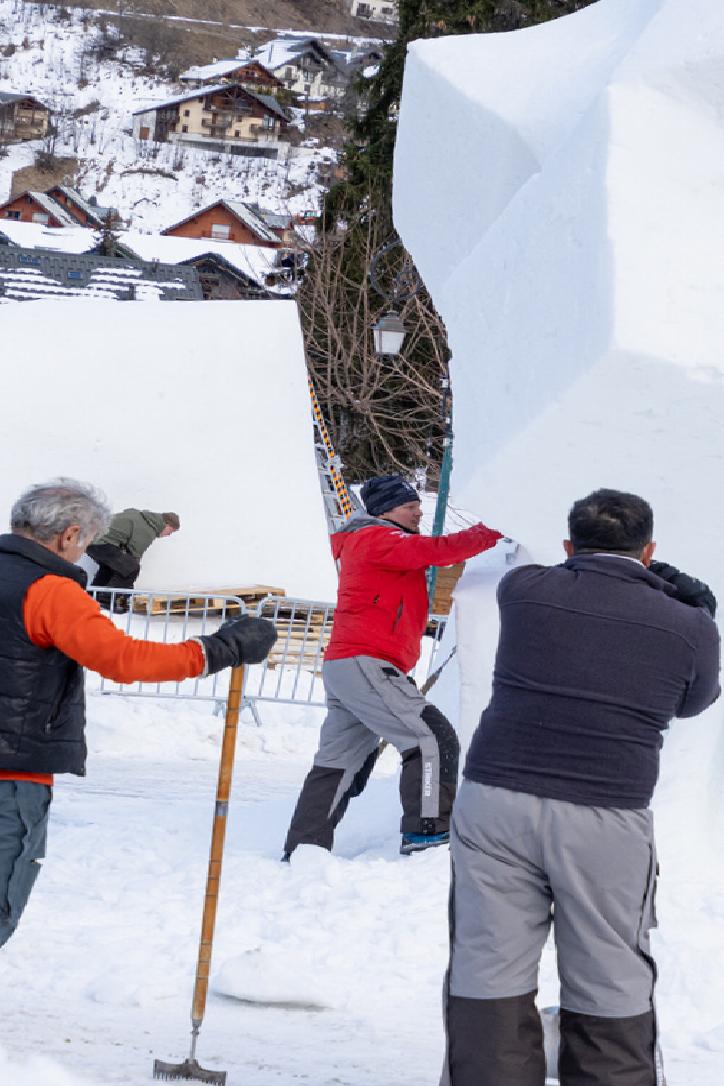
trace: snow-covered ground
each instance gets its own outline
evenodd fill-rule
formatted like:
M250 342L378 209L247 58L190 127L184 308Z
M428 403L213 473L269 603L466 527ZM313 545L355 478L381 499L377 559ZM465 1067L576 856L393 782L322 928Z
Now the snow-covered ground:
M364 796L354 801L339 831L334 855L303 847L288 866L278 862L286 827L315 745L320 711L267 704L261 730L244 714L240 730L210 994L198 1052L201 1065L229 1071L229 1085L435 1086L441 1061L440 989L446 956L447 854L439 851L404 859L398 856L396 756L386 752ZM189 1016L222 722L209 705L107 697L90 693L90 757L88 779L57 779L47 859L19 930L0 956L3 1022L0 1071L11 1086L95 1086L150 1083L153 1058L180 1061L188 1055ZM717 951L724 914L724 887L677 828L682 775L689 793L697 789L704 734L688 721L670 735L657 803L662 855L659 912L663 935L655 941L660 968L659 1005L670 1086L720 1086L724 1069L724 990ZM556 1002L551 950L544 957L541 1002Z
M324 189L318 170L336 159L335 151L321 147L298 147L289 162L283 163L138 141L131 134L132 112L184 91L178 85L140 74L139 51L126 49L122 61L106 60L99 64L88 52L88 45L100 32L90 19L94 13L70 8L68 20L57 21L58 8L12 0L0 0L0 90L32 93L55 110L60 133L54 153L80 159L76 185L84 197L98 196L99 204L116 207L135 229L157 230L181 220L194 210L222 197L256 203L268 210L299 212L318 209ZM32 164L42 140L11 145L8 156L0 159L0 202L8 198L13 171Z

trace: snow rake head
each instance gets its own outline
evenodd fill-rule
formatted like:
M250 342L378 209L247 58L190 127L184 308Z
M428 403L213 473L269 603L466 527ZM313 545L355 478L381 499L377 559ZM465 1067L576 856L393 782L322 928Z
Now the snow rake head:
M222 1071L214 1071L203 1069L194 1058L189 1058L179 1064L168 1063L158 1059L154 1060L153 1077L162 1080L194 1080L219 1086L225 1086L228 1072Z

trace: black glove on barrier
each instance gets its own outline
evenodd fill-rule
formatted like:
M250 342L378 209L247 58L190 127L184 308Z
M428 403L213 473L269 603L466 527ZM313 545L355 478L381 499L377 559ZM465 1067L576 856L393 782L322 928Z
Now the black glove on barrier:
M236 619L226 621L213 635L203 635L197 638L204 646L206 658L206 674L210 674L245 663L253 664L263 662L277 639L277 632L273 623L266 619L246 615Z
M702 581L684 573L666 562L652 561L648 568L652 573L671 584L676 589L675 598L682 602L691 606L704 607L714 619L716 613L717 601L709 586Z

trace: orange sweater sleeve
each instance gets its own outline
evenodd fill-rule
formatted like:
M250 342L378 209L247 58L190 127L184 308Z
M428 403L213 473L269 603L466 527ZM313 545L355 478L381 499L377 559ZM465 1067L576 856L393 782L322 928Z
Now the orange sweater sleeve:
M117 682L179 680L200 675L204 668L204 656L200 645L194 641L171 644L135 639L125 634L108 618L101 613L99 606L74 580L53 575L46 575L33 583L26 593L23 614L26 631L31 641L41 648L55 647L81 665Z

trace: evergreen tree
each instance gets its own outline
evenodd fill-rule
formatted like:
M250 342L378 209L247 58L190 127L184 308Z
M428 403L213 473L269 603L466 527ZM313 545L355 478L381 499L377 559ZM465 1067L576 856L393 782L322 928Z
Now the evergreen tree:
M349 336L346 329L359 326L359 293L366 295L364 310L375 319L385 307L384 299L369 297L370 236L374 234L380 244L394 235L391 204L393 155L405 60L410 41L456 34L510 31L552 19L587 6L592 0L399 0L399 27L397 39L389 44L374 78L360 81L358 90L366 105L362 116L349 119L349 138L342 155L342 177L330 190L325 201L319 252L311 251L309 269L300 300L309 367L335 441L351 479L382 470L434 469L441 450L440 389L449 358L442 322L424 291L408 314L418 322L404 348L404 358L391 379L375 383L375 393L370 395L370 371L381 364L372 357L369 337ZM409 416L411 405L415 408L417 427L414 442L396 420ZM335 388L334 375L338 366L345 369L344 389ZM399 251L397 266L392 260L386 272L392 278L405 256ZM319 304L325 289L337 306ZM329 278L325 285L325 269L334 267ZM336 251L334 260L329 259L330 246ZM340 280L347 288L340 293ZM326 324L335 324L331 334Z

